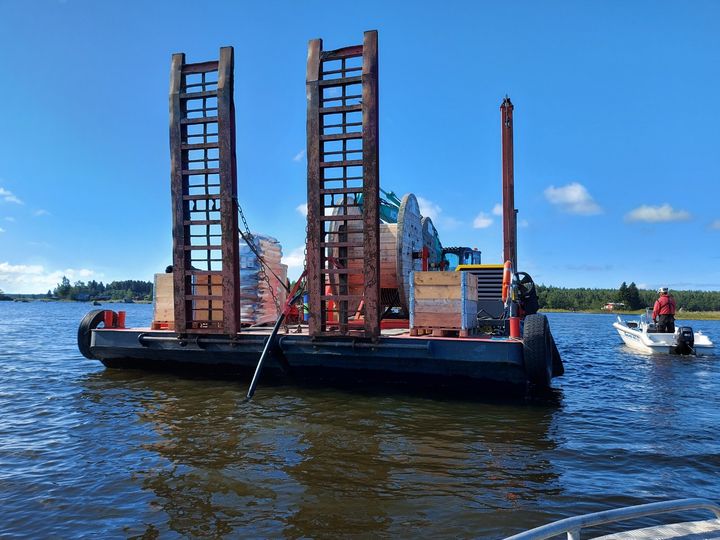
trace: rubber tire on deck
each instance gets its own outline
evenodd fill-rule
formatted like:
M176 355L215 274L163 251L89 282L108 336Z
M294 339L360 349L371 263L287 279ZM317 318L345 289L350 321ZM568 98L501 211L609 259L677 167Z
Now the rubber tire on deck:
M83 356L89 359L95 359L92 355L90 349L92 330L97 327L100 323L104 322L104 314L106 310L92 310L85 315L81 321L78 330L78 348ZM112 318L115 319L116 315Z
M539 387L545 388L550 386L553 370L553 342L546 316L538 314L525 316L523 332L523 345L524 365L526 376L529 382Z

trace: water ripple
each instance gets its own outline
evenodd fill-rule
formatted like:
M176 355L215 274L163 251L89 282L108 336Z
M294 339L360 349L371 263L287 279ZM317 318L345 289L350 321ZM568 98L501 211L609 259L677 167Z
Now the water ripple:
M212 380L133 371L106 370L98 363L81 358L75 344L76 325L89 306L77 304L0 303L0 503L5 511L0 530L1 537L233 538L242 537L394 537L421 536L495 538L568 515L672 497L699 496L720 500L720 417L720 369L716 358L647 357L627 350L613 333L610 317L576 314L549 316L566 366L566 376L556 380L552 401L467 402L440 397L286 386L261 387L253 403L243 403L247 382ZM144 324L150 319L150 306L128 305L128 324ZM720 337L720 323L701 322L702 330Z

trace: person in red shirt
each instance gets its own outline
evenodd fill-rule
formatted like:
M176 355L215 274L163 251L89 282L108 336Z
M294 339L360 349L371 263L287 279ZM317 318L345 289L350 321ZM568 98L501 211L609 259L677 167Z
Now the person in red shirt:
M662 287L658 290L659 296L654 305L653 312L653 320L656 324L657 331L665 333L675 333L674 317L676 309L676 303L673 297L669 293L667 287Z

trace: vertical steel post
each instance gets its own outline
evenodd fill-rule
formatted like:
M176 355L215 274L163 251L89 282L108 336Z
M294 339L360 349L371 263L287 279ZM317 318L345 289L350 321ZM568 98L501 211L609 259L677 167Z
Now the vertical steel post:
M307 237L306 252L307 286L309 313L308 325L310 335L317 335L323 331L325 324L325 311L322 306L321 296L325 285L324 276L321 272L324 250L321 246L323 238L323 225L319 219L323 214L322 198L320 194L322 183L322 176L320 152L320 90L319 85L321 65L320 57L322 49L322 39L314 39L309 42L308 49L306 77L307 121Z
M187 329L187 321L186 316L188 303L186 299L186 260L184 247L186 243L185 235L186 231L184 224L184 196L186 192L183 180L182 171L187 169L186 154L182 152L183 128L181 121L185 114L185 101L180 99L181 88L183 84L183 76L182 69L185 63L185 54L179 53L172 56L170 83L170 134L171 182L173 253L174 322L176 333L185 333Z
M236 144L234 96L234 52L232 47L221 47L218 68L217 101L219 161L221 241L222 263L222 307L224 333L233 335L238 332L240 323L240 286L239 239L237 193Z
M517 271L517 246L516 211L514 203L514 165L513 142L513 112L514 106L507 95L501 105L502 169L503 213L503 257L505 261L511 261L514 273Z
M368 31L364 33L363 48L362 89L363 171L363 217L364 235L363 239L365 260L364 277L365 332L367 337L375 339L380 335L380 265L379 196L379 113L378 48L378 38L377 31Z

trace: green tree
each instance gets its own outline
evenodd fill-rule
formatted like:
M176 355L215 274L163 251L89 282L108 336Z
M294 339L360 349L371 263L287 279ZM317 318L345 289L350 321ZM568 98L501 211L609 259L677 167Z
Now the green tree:
M640 297L639 292L635 283L631 281L631 284L627 287L626 292L627 301L626 304L630 309L634 310L639 309L643 306Z
M54 294L58 297L62 299L66 299L70 297L72 291L72 287L69 280L66 276L63 276L61 282L55 289Z
M624 303L625 305L629 305L628 291L628 287L626 283L627 282L622 282L617 294L617 301L620 302Z

